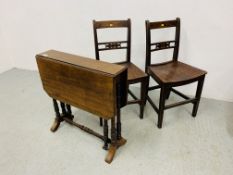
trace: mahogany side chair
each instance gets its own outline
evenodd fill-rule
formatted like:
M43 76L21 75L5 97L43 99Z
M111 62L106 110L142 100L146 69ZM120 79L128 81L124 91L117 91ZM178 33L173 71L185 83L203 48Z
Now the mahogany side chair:
M159 107L158 108L147 94L147 100L151 105L158 115L158 120L157 124L158 128L162 128L163 118L164 114L164 110L189 103L193 103L192 116L194 117L196 116L201 96L205 76L207 72L187 64L178 61L178 57L180 38L180 20L178 17L174 20L151 22L148 20L145 21L146 27L146 61L145 72L147 72L149 76L153 78L158 85L149 87L147 92L156 89L160 89ZM152 36L151 31L157 29L161 30L167 28L175 28L175 39L167 41L152 42ZM169 61L155 64L151 64L152 52L164 50L165 49L173 49L173 58ZM177 90L173 88L176 87L192 83L197 81L197 87L195 97L191 98ZM173 104L165 105L165 100L168 99L171 91L184 99L183 101L179 102Z
M144 107L146 103L146 96L147 92L146 92L149 81L149 79L148 75L134 64L131 61L131 21L132 20L128 19L126 20L117 20L101 21L97 21L93 20L93 28L94 36L95 52L96 60L100 60L100 52L118 49L124 49L126 53L126 57L123 62L118 62L115 64L119 64L127 67L128 73L128 77L127 81L128 85L136 83L141 83L140 95L139 99L128 87L128 94L130 94L134 100L128 100L127 104L139 104L140 108L140 117L142 120L144 111ZM122 41L122 40L109 41L110 39L108 41L100 42L100 37L98 33L99 29L100 29L105 32L109 32L110 29L115 29L113 28L122 29L126 29L126 39ZM102 125L102 122L100 118L100 125Z

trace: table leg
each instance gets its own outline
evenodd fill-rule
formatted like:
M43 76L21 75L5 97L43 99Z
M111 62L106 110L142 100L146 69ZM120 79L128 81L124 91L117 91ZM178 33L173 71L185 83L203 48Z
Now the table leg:
M59 110L59 107L57 102L54 98L53 101L54 110L56 115L56 117L52 126L50 129L52 132L55 132L58 128L60 124L60 123L62 120Z
M117 125L116 123L117 127L117 139L118 141L121 137L121 116L120 109L117 109Z
M111 144L107 155L105 159L105 160L107 163L111 163L115 154L117 148L116 141L117 143L117 138L115 126L115 118L114 116L111 120Z
M74 116L72 113L71 106L68 104L66 104L66 107L68 115L71 120L73 120Z
M114 116L111 120L111 145L110 145L108 153L105 159L105 160L107 163L111 163L118 148L126 143L126 141L121 135L121 131L119 125L120 127L120 118L119 116L121 115L118 115L117 118L117 130L115 127L115 120Z
M103 133L104 135L104 144L103 149L108 150L108 120L104 119Z

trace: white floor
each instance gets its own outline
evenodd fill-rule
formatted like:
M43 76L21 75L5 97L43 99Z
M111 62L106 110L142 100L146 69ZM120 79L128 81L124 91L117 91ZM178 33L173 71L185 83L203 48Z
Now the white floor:
M123 135L127 140L127 144L119 149L111 165L103 162L107 152L102 149L102 141L66 123L62 124L56 133L51 133L49 129L54 117L54 113L51 100L44 92L37 72L13 69L0 75L0 175L57 175L88 174L103 175L107 174L128 175L148 175L152 174L161 175L233 175L233 103L213 100L203 98L196 118L191 118L191 104L168 110L165 113L163 129L159 130L156 126L157 116L148 103L145 112L145 116L143 120L138 119L138 105L127 106L122 109L122 123ZM75 108L73 108L75 116L75 120L88 126L102 133L98 123L98 118L92 118L90 114ZM179 99L175 96L171 95L171 101ZM155 94L156 100L159 96Z

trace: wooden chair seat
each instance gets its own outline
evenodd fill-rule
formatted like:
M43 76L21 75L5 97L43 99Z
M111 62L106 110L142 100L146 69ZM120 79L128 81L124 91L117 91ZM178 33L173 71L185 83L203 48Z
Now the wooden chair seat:
M142 81L140 80L148 76L147 74L137 67L137 66L130 62L126 62L124 63L119 63L119 64L124 66L127 67L128 71L128 82L129 84L134 83Z
M183 85L185 81L189 82L194 81L200 77L206 74L207 72L203 70L197 68L181 62L177 61L178 62L168 62L163 64L153 65L148 67L148 72L155 80L160 82L163 83L168 83L166 84L172 83L173 85L176 83L182 82Z

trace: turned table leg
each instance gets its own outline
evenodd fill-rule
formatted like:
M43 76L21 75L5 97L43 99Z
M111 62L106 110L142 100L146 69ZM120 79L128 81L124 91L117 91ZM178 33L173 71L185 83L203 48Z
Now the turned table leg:
M52 126L50 129L52 132L55 132L58 128L60 124L60 123L62 120L59 110L59 107L57 102L54 98L53 101L54 110L56 115L56 117Z
M115 118L114 116L111 120L111 145L110 145L108 153L105 159L105 160L107 163L111 163L114 157L115 153L118 148L126 143L126 141L121 135L121 129L120 114L120 110L118 110L117 115L117 128L115 128Z
M67 113L70 119L73 120L74 117L72 113L71 106L68 104L66 104Z
M125 144L126 143L126 139L123 138L121 134L121 114L120 109L117 109L117 122L116 126L117 126L116 132L117 138L117 148Z
M117 139L116 131L115 126L115 118L114 116L111 120L111 144L107 155L105 159L105 160L107 163L111 163L115 154L117 147L116 145Z
M117 125L116 123L117 127L117 139L118 141L121 137L121 116L120 109L117 109Z
M65 117L67 112L66 111L65 103L61 102L60 101L60 105L62 110L62 117Z
M108 120L104 119L103 133L104 135L104 144L103 149L108 150Z

